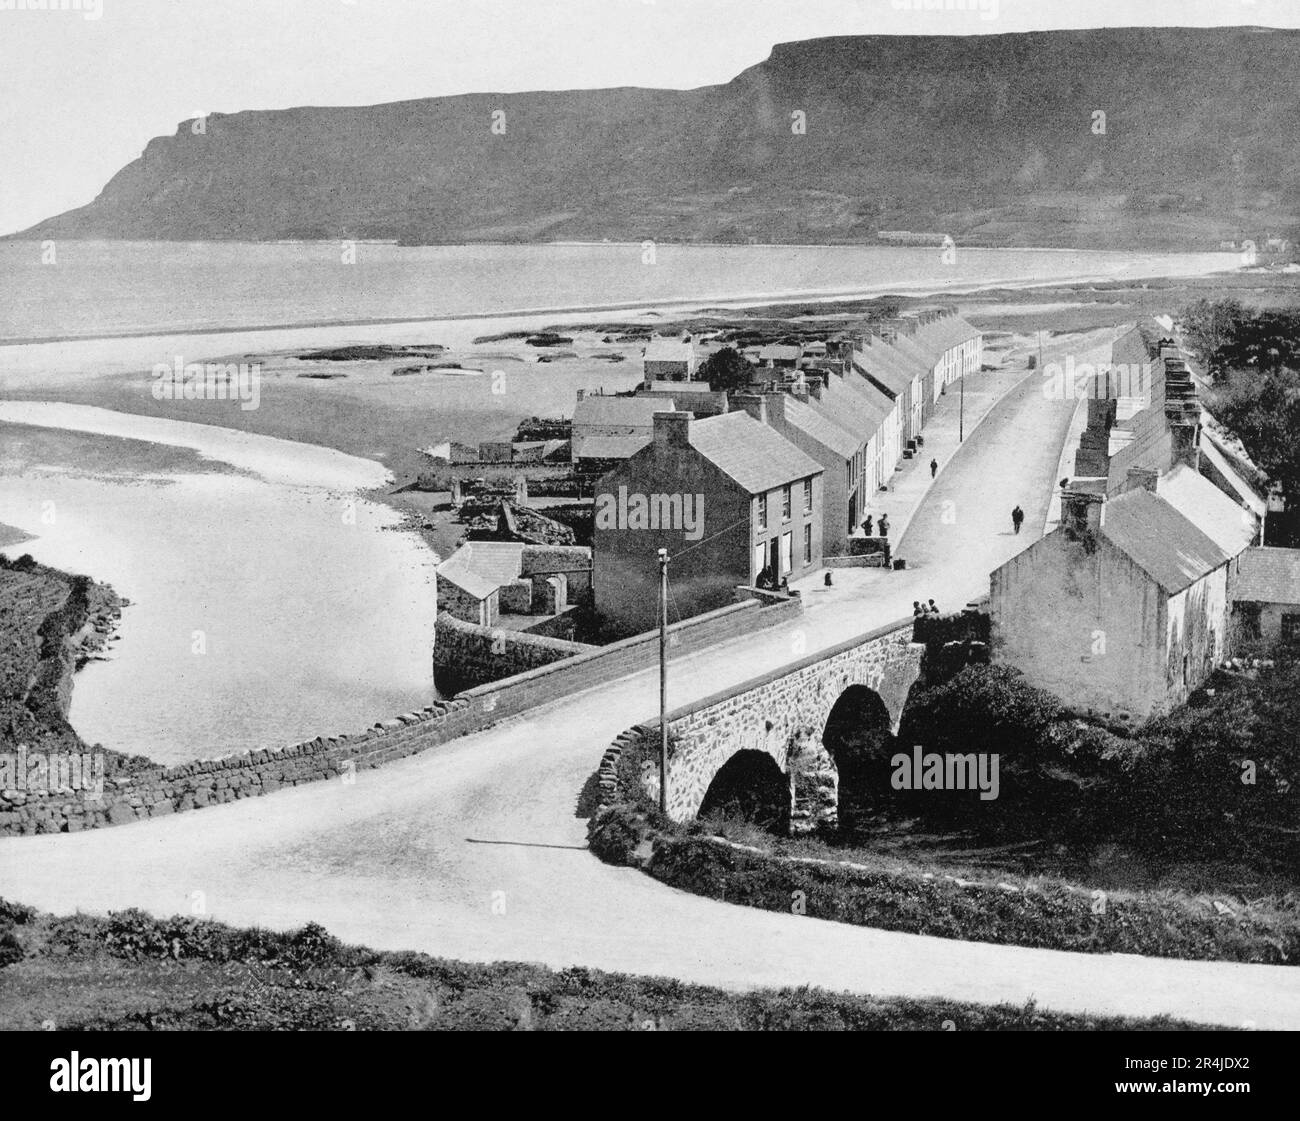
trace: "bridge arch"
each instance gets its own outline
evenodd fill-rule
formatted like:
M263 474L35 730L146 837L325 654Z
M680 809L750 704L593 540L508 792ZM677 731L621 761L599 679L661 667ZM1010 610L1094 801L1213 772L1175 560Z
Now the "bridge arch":
M823 739L830 721L864 706L878 724L888 723L889 732L896 734L910 687L919 675L924 647L912 643L910 620L844 643L669 714L670 751L668 812L676 821L696 817L715 776L741 751L766 753L789 779L791 794L790 832L799 833L836 825L838 810L838 772ZM658 798L658 775L647 768L642 777L647 792ZM657 737L657 724L640 729L651 738Z
M769 753L743 748L731 756L717 771L704 794L698 814L702 819L715 814L742 817L763 828L782 833L788 831L791 811L791 789L788 777Z
M876 690L866 685L854 684L847 687L832 706L822 733L823 746L834 763L841 782L838 804L838 821L841 826L850 825L866 814L877 795L882 776L888 781L888 762L895 750L894 723L884 700Z

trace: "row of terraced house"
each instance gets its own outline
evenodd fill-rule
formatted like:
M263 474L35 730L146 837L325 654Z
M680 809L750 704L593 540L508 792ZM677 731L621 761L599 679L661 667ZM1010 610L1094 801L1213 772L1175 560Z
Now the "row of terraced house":
M658 367L635 397L606 397L599 406L601 423L615 429L621 407L629 412L627 435L595 435L606 470L597 483L593 551L593 594L597 611L613 631L632 634L654 626L659 575L656 551L665 547L672 558L673 618L687 617L734 602L737 587L764 581L776 585L801 579L823 567L825 557L846 554L875 497L905 460L918 454L926 424L947 389L982 368L982 336L950 308L872 322L824 343L771 345L754 352L750 385L721 399L691 380L695 364L684 350L688 372L679 379L666 378ZM688 400L707 402L708 416L689 409ZM647 398L663 405L646 415ZM590 396L579 407L592 412Z

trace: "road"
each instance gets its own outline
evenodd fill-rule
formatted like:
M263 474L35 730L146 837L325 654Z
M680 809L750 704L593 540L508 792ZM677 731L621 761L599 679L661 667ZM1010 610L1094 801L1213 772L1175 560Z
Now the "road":
M0 895L57 912L138 907L163 915L197 909L223 922L285 928L316 920L347 941L476 961L521 960L662 975L734 989L808 984L840 991L991 1002L1036 1000L1043 1009L1141 1016L1167 1014L1194 1020L1272 1028L1300 1028L1300 972L1289 968L1065 953L893 933L727 905L668 888L634 870L604 866L584 849L585 822L576 816L577 796L613 735L657 710L657 675L649 672L631 676L343 783L317 783L204 811L87 833L11 838L0 842ZM798 621L673 661L670 703L682 704L903 615L923 593L953 606L986 591L988 570L1029 543L1031 528L1041 525L1074 402L1049 401L1033 376L1003 399L952 457L920 504L899 549L911 563L905 572L843 570L832 589L814 588ZM1018 501L1028 514L1021 538L1010 533L1009 509Z

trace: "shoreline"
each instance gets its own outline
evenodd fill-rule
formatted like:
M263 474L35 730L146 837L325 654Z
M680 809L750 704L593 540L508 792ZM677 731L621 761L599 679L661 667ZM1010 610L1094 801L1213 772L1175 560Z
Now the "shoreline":
M157 327L99 334L38 336L0 339L0 348L136 339L158 339L283 331L303 331L358 327L378 327L492 320L532 319L538 317L627 313L650 314L696 308L702 311L714 308L737 310L787 302L824 303L874 299L891 295L924 300L1011 290L1016 291L1113 283L1133 287L1157 281L1234 275L1238 269L1118 278L1111 274L1082 274L1043 280L989 278L972 284L963 283L938 287L933 280L913 281L836 289L814 289L684 297L667 300L568 305L414 316L337 319L212 327ZM1064 251L1043 249L1044 253Z
M123 609L132 604L109 584L82 573L74 573L37 562L29 556L27 565L21 563L22 558L4 560L2 572L40 579L67 589L64 599L43 616L32 632L40 638L25 691L13 699L30 713L36 725L30 730L38 736L37 751L52 745L86 751L93 749L124 760L131 757L124 752L88 743L68 720L77 673L90 661L104 661L103 652L118 637ZM27 636L6 635L6 642L19 649Z

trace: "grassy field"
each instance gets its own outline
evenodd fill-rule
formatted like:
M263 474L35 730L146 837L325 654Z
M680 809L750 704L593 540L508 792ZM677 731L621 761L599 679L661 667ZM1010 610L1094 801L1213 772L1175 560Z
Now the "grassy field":
M1045 1031L1196 1030L1197 1025L1162 1018L1143 1020L1048 1013L1035 1008L854 996L807 988L736 993L661 978L628 976L578 968L556 971L524 963L466 964L409 952L385 953L341 944L318 926L285 933L234 929L194 917L156 920L139 912L56 917L0 900L0 1030L301 1030L966 1030Z

